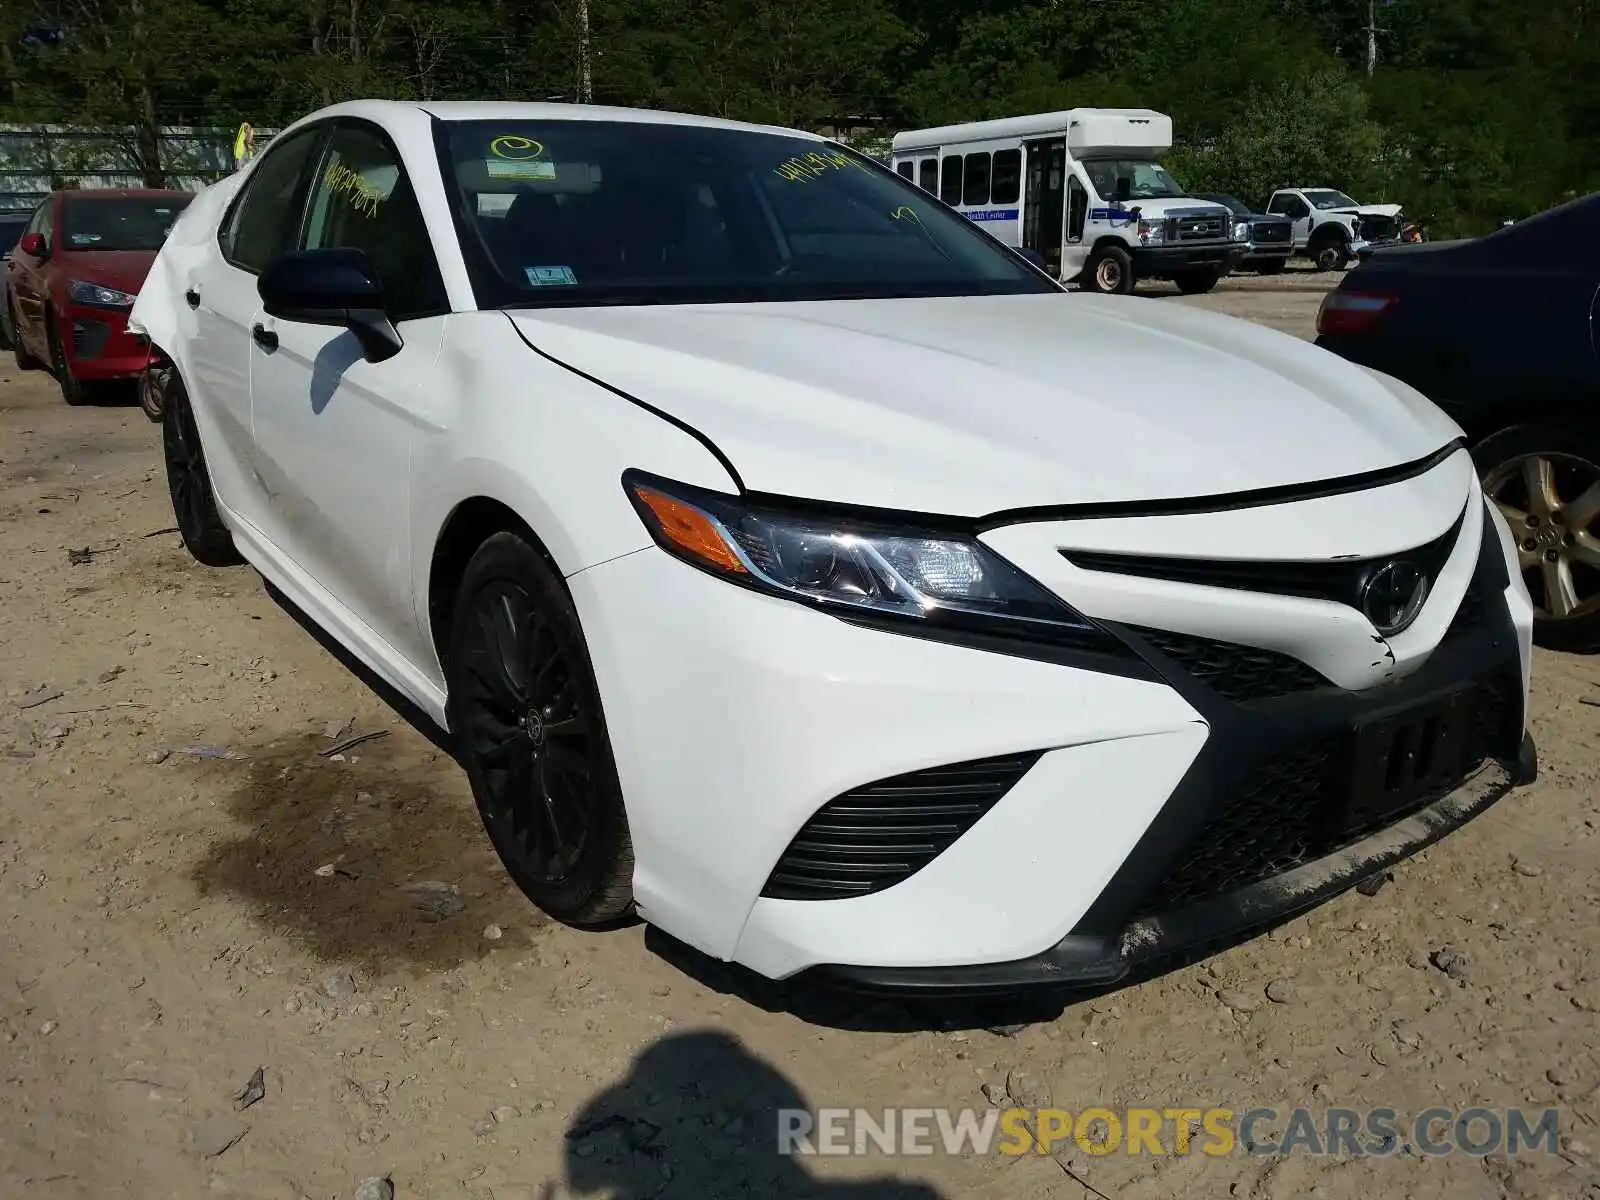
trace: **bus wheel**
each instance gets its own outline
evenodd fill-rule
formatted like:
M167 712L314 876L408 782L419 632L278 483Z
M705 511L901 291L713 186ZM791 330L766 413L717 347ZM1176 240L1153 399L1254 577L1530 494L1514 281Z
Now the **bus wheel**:
M1104 294L1124 295L1132 292L1135 280L1132 260L1126 250L1116 245L1108 245L1095 250L1081 276L1081 286L1086 290Z

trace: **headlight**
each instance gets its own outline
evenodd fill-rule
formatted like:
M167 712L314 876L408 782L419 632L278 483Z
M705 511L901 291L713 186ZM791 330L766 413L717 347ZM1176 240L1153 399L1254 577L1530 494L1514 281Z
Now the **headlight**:
M1247 222L1241 220L1234 223L1232 236L1234 241L1244 242L1249 240L1249 226Z
M858 619L876 618L905 623L908 632L963 632L1062 644L1121 655L1128 653L1121 643L969 535L946 530L897 528L837 515L756 507L741 500L630 471L622 483L655 542L678 559L731 582Z
M73 280L69 284L69 296L73 302L88 306L112 308L122 308L131 307L135 300L134 296L119 290L90 282Z
M1148 245L1161 243L1164 239L1164 221L1158 218L1150 220L1141 219L1138 223L1138 236L1141 243Z

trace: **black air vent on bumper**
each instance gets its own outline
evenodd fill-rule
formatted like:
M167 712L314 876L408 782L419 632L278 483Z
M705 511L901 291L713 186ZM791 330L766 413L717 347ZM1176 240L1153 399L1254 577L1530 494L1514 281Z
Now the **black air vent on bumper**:
M1272 651L1167 631L1138 628L1131 630L1197 679L1226 699L1239 703L1273 698L1291 693L1333 686L1331 682L1300 660Z
M1039 751L933 768L873 783L846 793L827 803L804 825L779 860L762 892L763 897L794 900L842 899L881 891L905 880L937 857L985 815L1040 758Z

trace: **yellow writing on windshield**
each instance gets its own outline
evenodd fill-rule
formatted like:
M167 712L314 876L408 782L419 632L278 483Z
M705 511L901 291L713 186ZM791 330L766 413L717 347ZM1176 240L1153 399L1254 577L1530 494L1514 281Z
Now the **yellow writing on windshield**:
M340 164L330 164L325 174L325 180L331 192L336 195L342 194L347 197L353 210L368 216L376 215L380 203L387 198L387 194L356 172Z
M489 153L497 158L514 161L529 161L542 155L544 148L538 141L521 135L501 135L492 140L489 146Z
M814 151L802 156L794 156L781 162L773 169L773 173L790 182L807 182L823 176L832 171L850 168L866 169L865 164L849 155L836 151L822 152Z
M920 215L910 206L902 206L889 213L892 220L908 220L921 225Z

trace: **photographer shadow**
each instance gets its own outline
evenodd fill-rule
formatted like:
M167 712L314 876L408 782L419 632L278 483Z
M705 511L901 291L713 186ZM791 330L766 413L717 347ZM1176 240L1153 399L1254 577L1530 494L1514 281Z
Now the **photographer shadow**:
M804 1157L786 1151L780 1130L799 1127L813 1109L798 1087L773 1066L753 1055L736 1038L717 1031L697 1031L663 1037L638 1055L626 1076L587 1103L567 1129L565 1157L569 1188L577 1195L605 1195L617 1200L678 1196L700 1200L717 1196L758 1196L773 1200L939 1200L942 1194L927 1184L886 1176L837 1180L819 1179L808 1170Z

